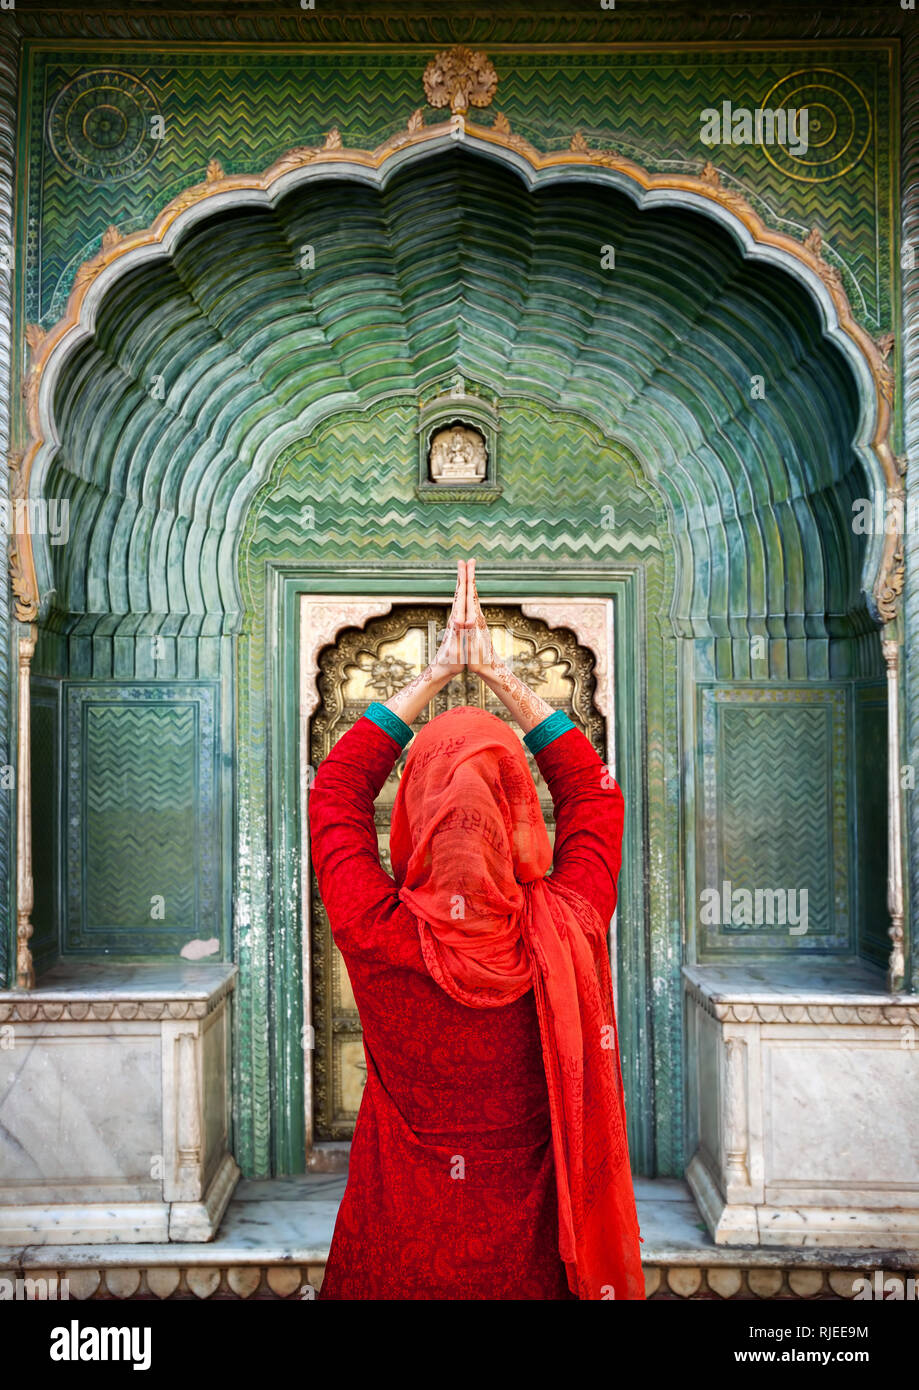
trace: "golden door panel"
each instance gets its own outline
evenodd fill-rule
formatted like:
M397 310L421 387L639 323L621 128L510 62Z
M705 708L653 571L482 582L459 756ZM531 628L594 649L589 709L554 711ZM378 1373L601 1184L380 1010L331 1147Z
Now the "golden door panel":
M425 667L435 652L450 608L444 604L395 607L388 616L370 621L364 629L346 629L319 657L318 687L320 702L310 727L310 760L314 768L374 700L385 701ZM313 873L311 880L312 1019L314 1028L313 1081L314 1142L347 1140L351 1138L366 1074L360 1023L344 960L334 944ZM591 741L601 757L606 757L606 722L594 707L594 658L569 630L553 628L526 616L515 605L485 606L484 610L496 649L534 690L554 707L564 709ZM417 725L456 705L473 705L490 710L517 729L500 702L475 675L460 673L439 693ZM391 873L388 839L391 810L404 763L401 756L376 801L375 817L381 861ZM551 797L531 755L527 754L550 835L554 834Z

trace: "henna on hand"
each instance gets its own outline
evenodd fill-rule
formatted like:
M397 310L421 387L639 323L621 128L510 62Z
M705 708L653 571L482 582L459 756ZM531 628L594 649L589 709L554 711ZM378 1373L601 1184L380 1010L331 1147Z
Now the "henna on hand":
M526 733L553 712L553 707L536 694L502 662L499 662L481 675L484 681L499 697Z
M466 565L460 560L457 567L457 580L452 607L442 642L433 661L384 704L407 724L412 723L435 695L456 674L464 669L465 657L463 648L466 602Z
M477 673L502 702L526 733L552 713L552 707L528 687L495 653L490 631L479 601L475 578L475 561L471 559L468 563L466 620L473 629L472 644L475 655L468 662L469 668Z

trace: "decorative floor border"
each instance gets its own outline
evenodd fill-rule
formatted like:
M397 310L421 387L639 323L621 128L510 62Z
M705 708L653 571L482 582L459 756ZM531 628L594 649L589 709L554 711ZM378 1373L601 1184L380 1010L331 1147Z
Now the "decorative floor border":
M315 1298L323 1280L325 1262L229 1264L225 1262L170 1266L141 1264L93 1268L0 1266L0 1289L5 1281L18 1281L15 1298L45 1297L60 1300L65 1287L68 1301L310 1300ZM855 1282L870 1278L873 1293L878 1288L905 1298L907 1278L919 1281L919 1270L836 1268L664 1264L644 1266L647 1299L667 1301L684 1300L760 1301L779 1300L853 1300L862 1286Z

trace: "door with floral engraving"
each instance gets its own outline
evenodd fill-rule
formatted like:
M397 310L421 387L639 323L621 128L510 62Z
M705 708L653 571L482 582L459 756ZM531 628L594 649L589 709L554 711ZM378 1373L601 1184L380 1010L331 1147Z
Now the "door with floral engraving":
M399 606L360 629L348 628L319 656L318 706L309 726L310 762L314 768L373 700L385 701L426 666L437 647L449 609L446 605ZM343 959L334 944L314 874L310 875L308 913L312 1038L312 1161L315 1165L324 1144L329 1147L321 1166L331 1165L334 1151L351 1138L366 1075L359 1016ZM567 629L551 628L512 605L483 606L498 653L551 705L565 710L605 759L607 746L605 721L594 706L594 655ZM423 719L459 704L484 707L510 722L505 708L477 676L464 672L453 679L433 701ZM375 816L381 861L389 871L389 829L391 810L405 759L400 756L376 803ZM531 755L527 754L551 838L554 829L551 798Z

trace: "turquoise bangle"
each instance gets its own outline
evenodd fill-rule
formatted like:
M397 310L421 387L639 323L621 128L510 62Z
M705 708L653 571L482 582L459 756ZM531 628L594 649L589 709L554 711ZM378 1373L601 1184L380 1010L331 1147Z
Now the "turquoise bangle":
M524 742L534 755L540 752L549 744L566 732L576 727L564 710L555 710L524 736Z
M390 735L399 743L400 748L404 749L413 736L413 731L404 721L386 706L379 702L372 702L365 712L365 716Z

